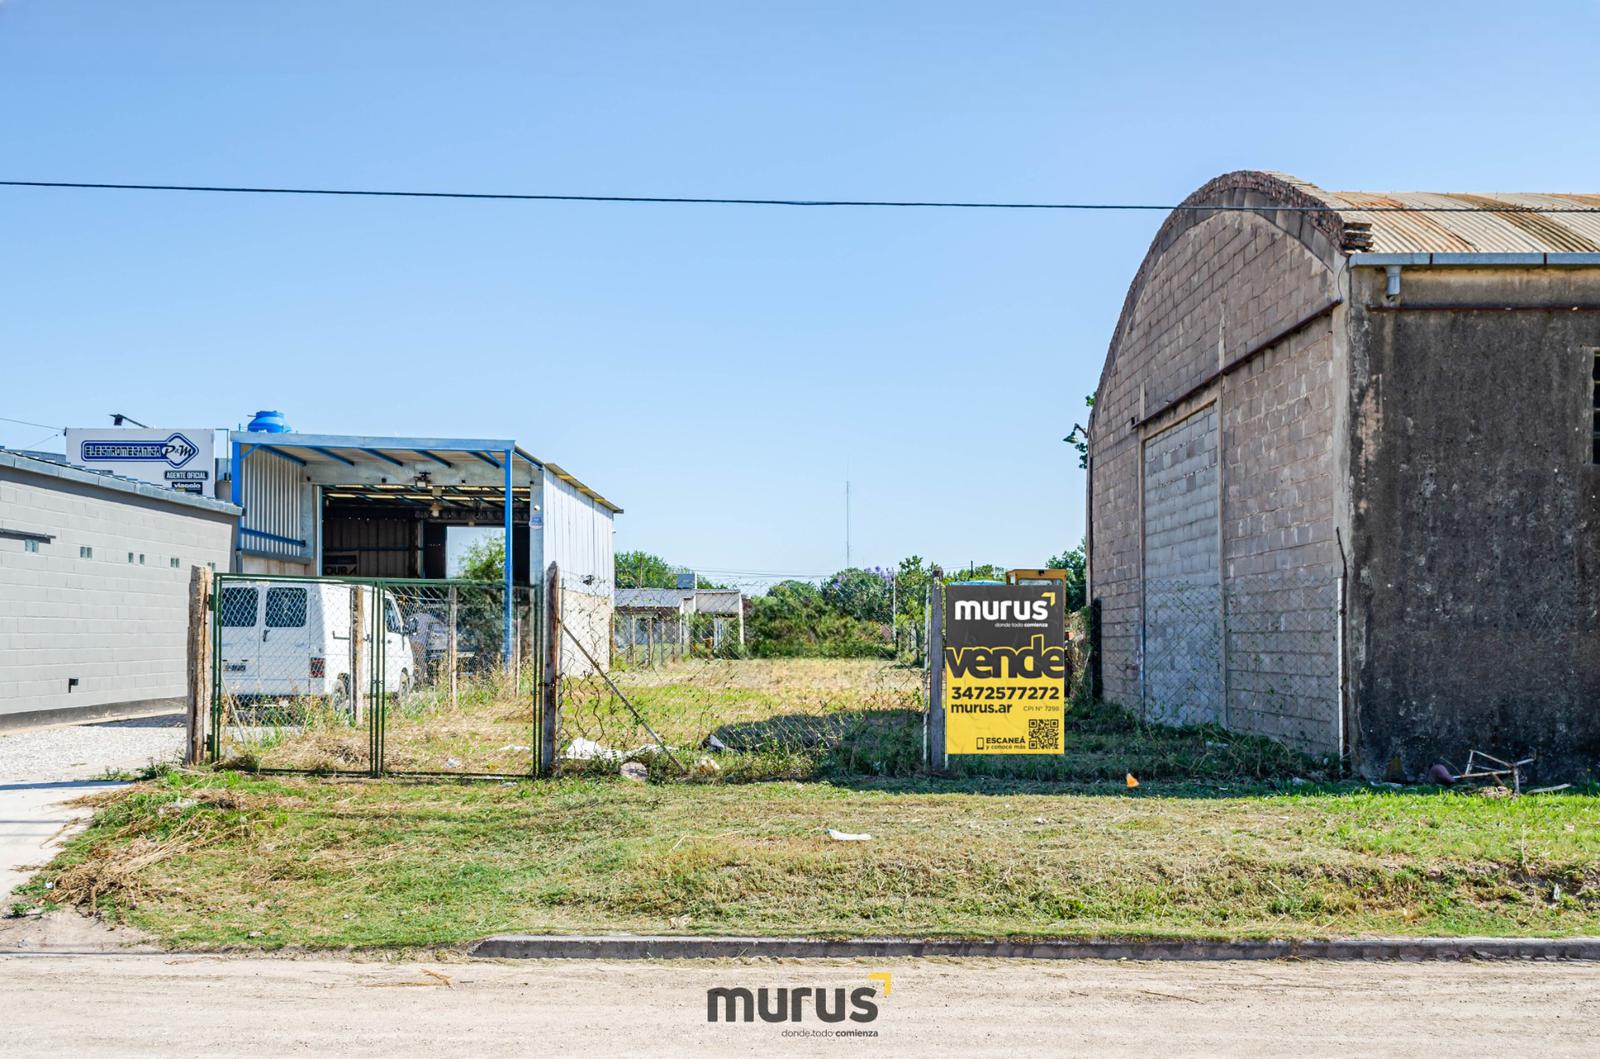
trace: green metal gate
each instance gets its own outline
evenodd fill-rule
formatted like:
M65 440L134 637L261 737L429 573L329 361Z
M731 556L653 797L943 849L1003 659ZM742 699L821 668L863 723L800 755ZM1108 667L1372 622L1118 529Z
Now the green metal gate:
M512 587L510 622L506 623L505 586L499 582L218 574L210 601L212 692L209 755L216 764L255 770L379 776L397 774L469 777L527 776L535 773L542 636L538 587Z

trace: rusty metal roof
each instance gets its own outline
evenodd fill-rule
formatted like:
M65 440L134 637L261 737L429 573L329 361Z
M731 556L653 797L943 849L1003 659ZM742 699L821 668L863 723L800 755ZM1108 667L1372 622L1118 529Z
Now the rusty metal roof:
M1371 253L1600 253L1600 194L1503 193L1499 194L1328 192L1296 180L1296 184L1337 211L1346 224L1371 225ZM1467 211L1463 212L1389 212L1361 207L1418 207ZM1593 209L1591 213L1538 213L1531 210L1546 209Z

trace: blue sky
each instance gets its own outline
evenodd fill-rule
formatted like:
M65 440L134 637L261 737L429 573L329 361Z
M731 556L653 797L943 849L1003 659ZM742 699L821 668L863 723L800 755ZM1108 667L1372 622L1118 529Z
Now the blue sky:
M1083 415L1125 290L1162 215L833 210L411 202L0 189L0 415L61 425L95 425L117 410L158 425L237 425L258 408L281 408L298 430L515 437L622 503L617 542L710 569L824 572L844 564L843 481L853 481L853 558L883 564L913 551L946 563L1037 564L1081 537L1083 479L1062 437ZM1596 4L1474 5L1266 8L1258 4L684 3L663 4L6 1L0 4L0 175L4 178L671 195L1171 202L1231 168L1279 168L1333 189L1600 191ZM0 444L27 446L46 431L0 422Z

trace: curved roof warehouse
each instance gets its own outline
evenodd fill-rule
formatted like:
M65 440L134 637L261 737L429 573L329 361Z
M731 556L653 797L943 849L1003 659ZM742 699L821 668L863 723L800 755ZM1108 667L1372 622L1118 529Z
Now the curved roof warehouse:
M1329 192L1284 174L1243 170L1209 181L1166 219L1130 286L1098 386L1089 431L1089 590L1101 604L1103 693L1157 721L1218 723L1349 760L1367 775L1414 776L1476 748L1507 756L1536 753L1546 775L1586 773L1600 761L1600 501L1600 195Z

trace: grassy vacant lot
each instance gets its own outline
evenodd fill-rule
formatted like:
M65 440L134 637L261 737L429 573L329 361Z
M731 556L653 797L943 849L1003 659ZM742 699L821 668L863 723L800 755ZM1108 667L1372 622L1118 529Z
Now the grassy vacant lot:
M856 776L910 776L922 771L924 672L878 659L690 659L650 668L616 669L609 675L626 700L598 676L565 680L561 700L563 745L577 740L634 756L648 764L655 778L718 782ZM1154 779L1316 776L1321 766L1272 742L1203 727L1182 729L1140 724L1121 710L1100 706L1068 713L1068 754L962 761L952 767L957 776L996 774L1022 779L1068 781L1118 780L1127 772ZM391 703L386 724L385 767L394 772L528 774L534 761L534 684L490 677L462 681L455 701L439 686L420 686ZM333 772L366 771L370 754L368 728L325 704L302 703L279 709L284 725L264 724L262 712L228 712L222 763L249 771L261 768ZM616 761L569 759L567 772L616 771ZM710 756L717 768L695 768L710 737L719 748ZM673 749L677 764L649 750L658 738Z
M1372 934L1600 934L1600 797L1593 792L1495 798L1475 794L1298 786L1279 791L1146 782L1140 789L1044 787L992 780L863 780L855 785L781 782L737 785L637 784L611 778L476 784L283 778L218 773L168 775L110 797L94 821L32 885L32 898L82 904L149 930L172 946L440 947L499 931L994 936L1310 936ZM874 835L868 842L833 842L828 827Z

